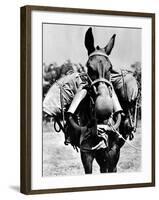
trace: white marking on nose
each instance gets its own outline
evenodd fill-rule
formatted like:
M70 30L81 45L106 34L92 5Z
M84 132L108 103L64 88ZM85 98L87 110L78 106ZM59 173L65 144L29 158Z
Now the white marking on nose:
M101 95L105 95L103 96L107 95L106 96L110 93L109 92L107 85L103 82L100 82L98 86L98 94Z

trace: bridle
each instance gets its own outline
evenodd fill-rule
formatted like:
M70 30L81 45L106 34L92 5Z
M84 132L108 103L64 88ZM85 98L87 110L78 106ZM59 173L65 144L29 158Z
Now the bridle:
M86 76L88 81L88 91L92 89L94 89L95 86L99 83L105 83L108 87L109 92L111 97L112 97L112 93L114 89L113 88L112 83L110 81L103 77L97 78L99 79L92 80L88 73L81 73ZM104 51L97 50L96 51L90 54L88 60L93 56L97 56L98 55L106 57L106 59L108 58L106 54L106 53L102 52ZM69 120L72 125L74 128L79 130L84 127L80 127L74 120L72 115L70 115ZM119 112L115 115L117 115L117 119L115 124L114 127L116 129L118 129L119 126L121 121L121 113ZM90 99L94 101L94 98L90 95L92 94L88 92ZM107 129L111 131L113 129L110 127ZM106 123L107 119L106 121L105 119L103 123ZM96 91L95 89L94 91Z
M87 75L91 81L91 86L92 86L100 82L102 82L106 83L106 85L110 86L112 89L112 85L110 81L103 77L97 79L93 81L91 79L89 75L88 76L88 72ZM88 56L88 61L91 57L96 56L104 56L107 60L108 58L107 54L103 51L99 50L96 50Z

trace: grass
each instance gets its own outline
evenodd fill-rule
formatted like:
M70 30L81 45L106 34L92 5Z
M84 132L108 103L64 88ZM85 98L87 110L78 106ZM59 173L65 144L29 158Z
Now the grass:
M64 143L64 136L62 132L58 133L54 131L52 123L44 123L43 128L43 176L53 176L74 175L80 175L84 174L82 163L80 159L80 153L75 151L71 145L65 146ZM119 173L124 172L137 172L141 171L141 151L136 151L136 150L125 143L126 144L122 147L121 152L120 158L118 164L118 171ZM140 149L141 149L141 126L139 123L139 128L137 128L137 131L133 140L134 141L127 141L130 143ZM96 162L97 161L94 161L93 166L93 173L97 174L98 172L99 174L99 168Z

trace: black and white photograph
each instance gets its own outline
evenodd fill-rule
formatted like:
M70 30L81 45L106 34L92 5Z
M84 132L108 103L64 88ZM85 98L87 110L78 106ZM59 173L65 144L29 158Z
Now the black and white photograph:
M21 146L21 189L23 193L29 194L55 192L65 192L112 189L132 187L143 187L154 186L155 178L155 156L154 115L154 58L154 15L150 13L138 13L110 11L63 8L25 6L22 10L22 22L21 26L22 38L22 62L21 73L22 91Z
M88 174L113 173L129 173L142 171L142 125L141 121L142 115L141 109L142 99L142 70L141 53L142 29L135 27L97 26L66 24L42 23L42 92L43 96L42 105L43 116L42 121L42 141L42 176L46 177L57 176L76 176Z

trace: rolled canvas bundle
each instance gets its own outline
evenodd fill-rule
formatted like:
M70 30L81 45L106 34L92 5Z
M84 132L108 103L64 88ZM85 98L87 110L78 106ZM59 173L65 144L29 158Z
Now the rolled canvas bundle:
M127 70L121 70L117 71L113 70L113 72L111 74L111 81L112 83L119 100L121 104L128 104L128 105L136 99L138 94L138 86L136 78L134 77L132 72Z
M61 115L62 105L63 103L63 109L66 110L71 103L74 97L74 96L80 88L82 88L85 83L84 82L81 78L80 74L75 72L64 76L58 80L51 86L46 95L43 102L43 111L49 114L50 115L60 116Z

